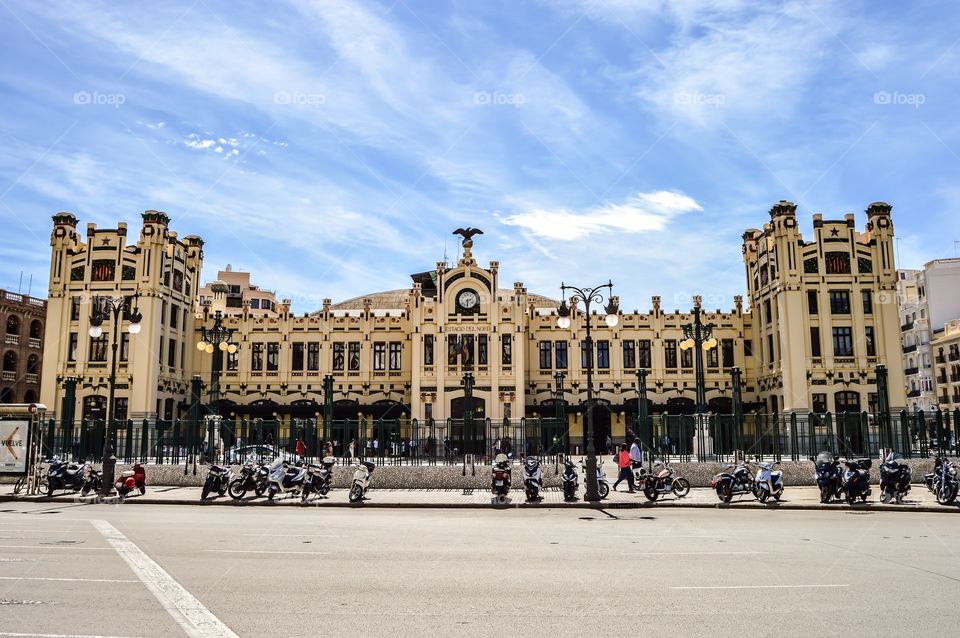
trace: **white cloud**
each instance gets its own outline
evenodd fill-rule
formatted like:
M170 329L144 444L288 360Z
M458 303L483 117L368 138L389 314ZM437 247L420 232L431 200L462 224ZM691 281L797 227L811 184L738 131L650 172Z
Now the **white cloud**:
M658 191L649 193L640 193L621 203L610 202L582 211L576 211L568 208L548 209L534 209L501 218L502 223L519 227L541 238L559 240L572 240L591 235L621 232L634 233L663 230L670 221L678 215L704 209L692 198L676 191Z

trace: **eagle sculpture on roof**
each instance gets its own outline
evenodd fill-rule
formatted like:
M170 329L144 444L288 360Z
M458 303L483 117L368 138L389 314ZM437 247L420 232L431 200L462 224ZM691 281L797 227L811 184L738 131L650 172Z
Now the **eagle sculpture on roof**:
M463 236L463 240L462 244L464 248L469 248L473 246L472 237L479 234L483 234L483 231L477 228L468 227L466 228L457 228L452 234Z

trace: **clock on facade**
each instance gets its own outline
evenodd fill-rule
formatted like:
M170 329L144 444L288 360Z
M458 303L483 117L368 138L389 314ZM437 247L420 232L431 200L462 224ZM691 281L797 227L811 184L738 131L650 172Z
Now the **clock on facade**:
M475 309L479 302L479 297L477 293L472 290L464 290L458 294L457 299L458 305L463 309L467 311L471 311Z

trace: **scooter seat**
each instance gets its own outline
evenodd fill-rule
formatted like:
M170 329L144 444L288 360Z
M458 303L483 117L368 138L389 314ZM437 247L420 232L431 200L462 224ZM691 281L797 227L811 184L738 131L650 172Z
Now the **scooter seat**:
M120 478L125 478L134 476L134 474L133 470L125 470L120 473Z
M214 472L215 473L222 473L226 472L226 469L220 466L216 465L212 465L210 469L210 471Z

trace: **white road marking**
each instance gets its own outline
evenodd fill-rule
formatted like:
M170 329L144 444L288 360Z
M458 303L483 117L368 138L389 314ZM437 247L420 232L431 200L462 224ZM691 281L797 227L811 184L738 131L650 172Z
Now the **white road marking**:
M65 544L59 545L51 544L49 545L0 545L0 548L24 548L45 550L48 549L62 549L83 550L106 551L112 550L108 547L86 547L69 544Z
M7 637L44 638L126 638L124 637L107 636L93 635L60 634L25 633L20 633L0 632L0 636Z
M16 580L39 581L75 582L88 582L111 583L134 583L140 581L132 579L106 579L84 578L66 578L44 577L32 577L10 576L0 576L0 580Z
M828 588L845 588L850 586L847 584L801 585L776 584L772 585L741 585L719 586L673 586L668 589L674 590L733 590L742 589L746 590L759 589L805 589Z
M241 534L242 536L263 537L267 536L272 537L334 537L334 534L318 534L314 533L294 534L277 534L267 531L260 533L247 533Z
M222 549L207 549L206 552L225 553L263 554L282 554L305 555L329 555L329 552L299 551L271 550L244 550Z
M630 556L700 556L723 555L754 555L763 554L767 552L743 551L708 551L704 552L649 552L631 553Z
M239 638L236 634L213 614L197 599L137 546L106 520L91 520L92 524L105 538L184 631L191 638L205 638L214 637Z

